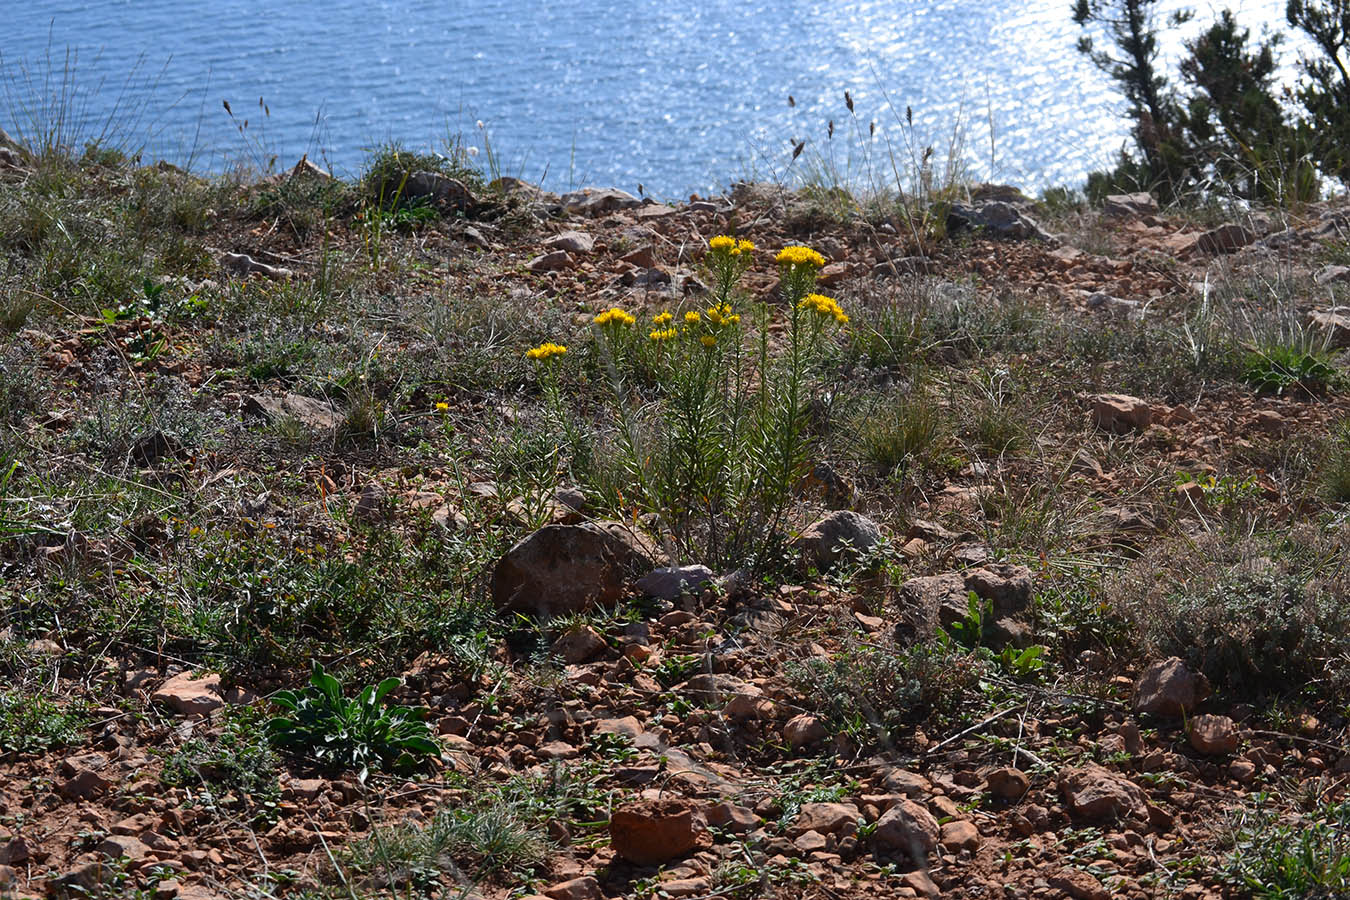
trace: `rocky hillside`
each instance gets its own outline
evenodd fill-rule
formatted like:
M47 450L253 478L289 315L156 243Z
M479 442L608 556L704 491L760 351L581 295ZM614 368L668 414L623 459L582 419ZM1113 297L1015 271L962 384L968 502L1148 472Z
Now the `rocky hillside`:
M1350 444L1344 346L1350 345L1350 208L1342 201L1292 209L1160 208L1148 194L1113 197L1103 207L986 184L943 196L866 201L757 183L671 206L606 189L555 195L507 178L489 185L440 161L388 153L355 185L303 164L281 177L208 179L101 155L41 160L11 146L0 163L0 895L201 900L262 897L777 897L1182 898L1336 896L1350 890L1347 724Z

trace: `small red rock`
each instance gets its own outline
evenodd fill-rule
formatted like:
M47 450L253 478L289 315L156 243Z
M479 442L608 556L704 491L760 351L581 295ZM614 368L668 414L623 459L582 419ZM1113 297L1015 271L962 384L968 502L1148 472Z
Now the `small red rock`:
M1170 716L1180 716L1188 713L1210 694L1210 686L1205 676L1190 671L1180 658L1172 657L1151 664L1141 676L1135 687L1134 704L1135 711Z
M795 837L809 831L816 831L822 834L834 834L855 825L860 816L858 808L850 803L815 802L804 804L795 820L787 830L789 837Z
M964 820L954 820L941 826L940 843L948 852L957 852L961 850L967 850L973 852L978 849L981 843L981 838L977 827L971 822Z
M1230 717L1217 715L1202 715L1194 718L1190 724L1189 740L1192 747L1199 752L1212 755L1227 754L1236 750L1239 743L1239 736L1235 724Z
M1103 394L1094 396L1091 400L1091 419L1098 428L1118 433L1147 430L1152 421L1152 409L1149 404L1138 398L1121 394Z
M1083 870L1065 867L1048 878L1049 885L1078 900L1111 900L1111 895L1095 877Z
M171 678L152 694L151 701L165 706L182 716L204 716L225 705L219 673L204 674L190 669Z
M656 865L684 855L695 847L702 825L694 816L689 804L680 800L641 801L617 810L611 816L609 828L613 848L618 855L631 862L641 865Z
M544 895L552 900L602 900L603 896L597 880L591 876L584 876L556 884L544 890Z
M1011 767L1006 767L991 771L987 776L987 782L991 793L1000 799L1012 801L1017 800L1024 796L1030 787L1030 780L1028 775L1019 769Z
M818 717L808 714L801 714L788 721L783 729L783 738L792 747L796 749L817 743L825 739L828 735L828 730Z

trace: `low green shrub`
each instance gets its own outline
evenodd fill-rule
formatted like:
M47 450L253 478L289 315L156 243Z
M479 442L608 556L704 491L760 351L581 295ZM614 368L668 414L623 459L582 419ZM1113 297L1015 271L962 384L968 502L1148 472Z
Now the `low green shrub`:
M190 803L222 816L244 813L254 825L269 826L278 819L281 794L278 778L279 760L256 716L247 712L230 716L219 736L190 739L167 758L160 777L165 784L185 788Z
M1306 394L1320 394L1340 384L1341 376L1326 354L1289 345L1276 345L1252 352L1247 356L1242 379L1260 393L1271 393L1279 395L1301 391Z
M76 709L60 706L48 697L18 688L0 691L0 756L11 753L36 753L76 742L85 724L85 716Z
M1240 696L1257 697L1280 691L1302 691L1314 698L1334 699L1350 682L1350 608L1343 603L1350 581L1346 565L1347 537L1303 527L1285 535L1238 538L1222 534L1209 535L1186 544L1162 545L1132 564L1107 588L1111 603L1129 623L1138 641L1136 651L1150 657L1178 656L1205 675L1216 688Z
M986 665L977 655L939 643L892 649L859 646L848 649L829 659L815 658L789 666L788 677L801 696L816 700L816 709L836 731L845 732L864 745L887 742L907 726L928 721L951 724L978 689L978 681Z
M266 733L273 746L312 759L325 768L357 770L360 781L365 781L371 766L384 771L407 773L440 752L425 721L429 710L387 704L386 697L402 683L399 678L388 678L375 685L366 686L355 698L344 698L340 683L315 661L309 686L298 691L281 691L272 697L273 702L287 711L267 722Z
M1222 872L1225 880L1260 900L1295 900L1340 897L1350 894L1350 801L1323 805L1300 821L1290 821L1267 807L1243 811L1235 824L1232 848Z

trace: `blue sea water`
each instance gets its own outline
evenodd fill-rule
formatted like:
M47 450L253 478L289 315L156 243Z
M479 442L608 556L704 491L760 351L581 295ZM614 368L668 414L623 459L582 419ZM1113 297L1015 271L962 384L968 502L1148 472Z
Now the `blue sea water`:
M930 142L942 160L955 135L963 138L962 159L975 175L1032 187L1079 182L1090 169L1108 163L1127 138L1111 85L1074 50L1079 31L1069 18L1069 0L701 0L322 0L0 0L0 127L23 134L51 121L49 98L67 82L66 127L90 135L105 131L149 155L214 171L235 163L286 166L305 154L343 174L358 173L369 149L391 139L415 149L440 149L457 140L499 171L562 190L585 184L611 185L668 198L713 191L742 176L792 178L808 166L825 166L858 183L882 182ZM1251 0L1233 5L1253 29L1280 22L1281 0ZM804 139L807 150L792 164L791 147ZM1167 35L1173 51L1183 36ZM914 128L902 125L910 108Z

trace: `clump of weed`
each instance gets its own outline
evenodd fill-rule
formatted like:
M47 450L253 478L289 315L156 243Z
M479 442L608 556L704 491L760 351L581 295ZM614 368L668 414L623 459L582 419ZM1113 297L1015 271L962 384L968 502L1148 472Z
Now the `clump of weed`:
M1345 564L1345 538L1303 528L1286 535L1239 538L1216 533L1187 544L1163 545L1130 566L1107 588L1111 601L1130 623L1145 655L1180 657L1207 676L1215 686L1241 696L1255 696L1290 687L1315 697L1334 698L1350 678L1350 653L1344 637L1350 630L1350 610L1342 603L1350 580Z
M271 699L286 712L267 722L266 737L275 746L312 759L325 768L354 769L363 783L371 767L403 774L415 770L422 761L440 752L425 721L429 709L398 706L387 701L390 693L402 684L400 678L392 677L362 689L353 699L344 697L340 683L315 661L309 685L299 691L280 691Z
M60 706L48 697L25 690L15 688L0 692L0 753L35 753L76 742L85 724L85 716L76 708Z
M548 822L604 822L607 798L599 791L594 763L567 767L555 766L543 775L518 775L503 783L481 783L468 785L461 805L439 810L426 825L413 823L380 830L351 850L353 868L389 886L411 886L424 890L447 881L458 884L467 880L460 870L461 866L480 877L523 879L543 866L553 846L547 836ZM571 825L575 835L588 826Z
M279 815L280 787L278 780L279 760L261 727L256 714L245 711L231 716L220 735L206 738L193 738L182 745L166 761L160 777L165 784L185 788L190 803L220 815L246 814L255 825L267 826L275 823Z
M816 700L817 709L837 731L845 732L864 745L889 741L905 726L931 720L950 724L977 691L983 664L977 656L933 643L906 648L851 647L829 659L816 658L788 667L788 677L802 696Z
M272 219L292 232L298 240L303 241L329 221L349 211L353 201L351 188L342 181L305 174L295 174L261 188L252 199L252 213L259 218Z
M856 435L862 457L884 474L907 469L912 465L922 465L942 451L946 429L941 409L932 399L922 395L911 395L891 403L883 403L857 421L851 431Z
M1259 393L1271 393L1279 395L1299 392L1310 395L1318 395L1338 386L1343 380L1327 354L1291 345L1280 344L1253 351L1247 358L1242 378Z
M1242 811L1233 826L1233 847L1222 871L1226 880L1261 900L1292 900L1300 898L1344 896L1350 889L1350 802L1324 804L1298 821L1288 820L1266 806Z
M360 184L360 190L368 201L384 211L392 211L409 204L404 200L407 181L416 172L427 171L459 180L471 188L481 185L481 174L468 165L466 160L434 153L420 153L408 150L397 144L390 144L376 150L370 158Z
M1350 502L1350 420L1339 424L1333 429L1323 461L1322 470L1322 490L1328 498L1336 502Z

